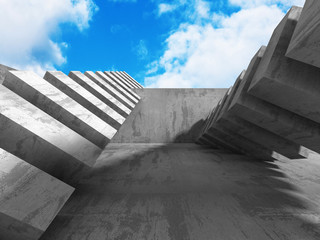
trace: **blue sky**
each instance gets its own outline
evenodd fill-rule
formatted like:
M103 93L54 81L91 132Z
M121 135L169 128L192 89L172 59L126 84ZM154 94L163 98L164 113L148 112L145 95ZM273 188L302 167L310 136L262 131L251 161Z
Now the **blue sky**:
M178 0L174 1L156 0L35 0L26 1L18 0L0 0L0 26L2 30L2 37L0 41L0 63L15 67L22 70L32 70L41 75L47 70L57 69L67 74L73 70L85 71L110 70L123 70L127 72L142 84L148 87L230 87L238 75L248 64L251 58L261 45L266 45L271 35L273 30L289 8L293 5L303 6L304 0L219 0L215 1L195 0Z

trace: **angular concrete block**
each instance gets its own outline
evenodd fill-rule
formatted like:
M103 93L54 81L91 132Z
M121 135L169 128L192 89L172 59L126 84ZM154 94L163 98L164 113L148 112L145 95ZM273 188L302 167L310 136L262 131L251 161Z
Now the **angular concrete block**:
M116 73L118 74L128 81L132 83L132 86L133 84L135 88L142 88L141 84L140 86L136 81L134 81L131 79L126 75L122 72L118 71Z
M320 101L320 69L286 57L285 54L301 12L301 8L293 7L288 13L275 30L267 47L264 55L253 79L248 92L257 97L272 103L280 107L288 110L317 122L320 123L320 104L314 104Z
M73 192L74 188L66 184L22 160L0 148L0 239L17 240L21 239L32 240L39 239L42 234L47 228L65 203Z
M95 95L98 98L113 109L124 117L127 117L130 113L132 111L115 98L86 76L80 72L78 71L71 71L68 76L88 91Z
M102 150L92 143L61 123L27 101L2 85L0 85L0 147L55 177L67 182L71 182L74 173L82 169L92 167Z
M109 84L97 75L94 73L90 71L88 71L83 74L86 76L92 81L98 85L123 104L128 108L132 110L135 106L135 104L130 101L127 97L114 88Z
M32 72L26 71L11 71L13 72L8 72L5 80L2 84L28 101L65 125L101 148L105 146L115 134L116 130L104 121L58 89L56 88L40 77Z
M120 75L116 72L112 71L108 72L114 76L114 77L118 79L130 89L134 89L135 87L132 83L125 78Z
M123 95L131 102L134 104L137 104L138 102L138 100L131 95L119 85L108 76L104 73L100 71L97 71L96 74L97 75L107 83L110 85L119 92Z
M139 101L140 97L128 87L124 84L123 83L123 82L116 78L109 72L105 71L104 74L108 77L110 78L108 79L112 79L113 82L118 85L118 87L122 88L123 89L132 97L138 101Z
M45 73L44 79L63 92L93 113L97 116L116 129L119 129L122 124L126 119L118 113L99 99L80 85L71 79L63 73L58 71L51 71Z
M320 1L316 0L306 0L305 4L302 11L300 18L296 27L288 48L286 54L286 56L294 59L320 68L320 47L319 43L320 35Z
M124 71L121 72L124 74L134 82L140 86L142 88L144 87L127 73Z

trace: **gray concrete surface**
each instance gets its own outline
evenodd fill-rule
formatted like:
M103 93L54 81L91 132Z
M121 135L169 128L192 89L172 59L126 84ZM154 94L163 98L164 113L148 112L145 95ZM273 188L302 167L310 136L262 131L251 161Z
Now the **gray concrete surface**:
M119 71L116 71L117 74L127 81L130 82L134 89L135 88L142 88L139 84L131 79L126 75L123 73Z
M101 239L116 240L139 239L179 240L183 239L194 240L218 239L223 240L315 240L320 238L320 184L320 162L318 156L304 160L270 162L260 161L241 155L232 154L192 144L109 144L90 173L85 176L75 192L40 240L94 240Z
M124 71L121 72L124 74L139 86L142 88L144 87L139 83L132 77L130 76L132 75L130 75Z
M194 142L199 134L199 131L205 118L227 91L227 89L134 89L141 97L140 101L127 119L125 123L119 130L112 140L112 142L133 143L149 143L186 142Z
M44 77L44 79L76 101L97 116L103 120L115 129L119 129L122 124L126 119L118 113L98 98L80 85L71 79L63 73L59 71L47 71Z
M320 1L316 0L306 0L305 4L302 11L301 15L286 53L286 56L294 59L320 68L320 47L319 43L320 35Z
M46 229L73 192L73 188L44 172L40 170L0 148L0 239L7 240L37 240Z
M86 76L91 80L98 85L107 92L123 104L127 107L127 108L132 109L135 107L135 104L130 101L127 97L114 88L109 84L101 78L96 74L90 71L87 71L83 74Z
M0 64L0 83L1 85L4 80L7 72L8 71L12 70L16 70L16 69Z
M129 81L118 73L113 71L110 71L109 73L116 77L118 79L130 89L135 88L136 88L135 85L134 85Z
M320 123L320 104L314 104L320 101L319 93L320 91L320 69L304 63L286 57L285 54L300 14L301 8L294 7L291 10L276 28L267 47L266 51L263 57L251 84L248 92L259 98L270 102L276 105L317 122Z
M86 76L80 72L78 71L71 71L68 76L79 84L88 91L94 95L102 101L121 115L126 118L131 112L132 111L115 98Z
M34 73L27 71L15 71L11 72L8 72L5 80L2 84L17 94L54 118L98 146L103 149L104 147L116 133L116 129L111 126L74 100L62 92Z

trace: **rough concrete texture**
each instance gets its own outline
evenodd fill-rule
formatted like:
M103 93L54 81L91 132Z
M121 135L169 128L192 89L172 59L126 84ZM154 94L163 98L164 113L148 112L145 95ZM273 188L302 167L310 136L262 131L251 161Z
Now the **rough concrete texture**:
M102 148L106 145L115 134L116 130L111 126L71 98L34 73L27 71L15 71L13 72L8 72L3 85L51 116L93 143Z
M92 143L30 103L0 84L0 147L44 171L62 180L69 182L73 173L82 168L92 166L102 150Z
M115 98L86 76L80 72L78 71L71 71L68 76L79 84L88 91L94 95L106 104L117 112L124 117L126 117L130 114L131 110L124 105Z
M204 122L204 119L223 96L228 89L134 89L141 99L124 124L119 130L112 140L112 142L133 143L153 143L184 142L194 142L199 134L199 130Z
M7 72L8 71L12 70L16 70L16 69L0 64L0 83L1 85L4 80Z
M97 116L116 129L119 129L121 125L126 119L118 113L98 98L80 85L71 79L63 73L59 71L47 71L44 77L44 79L76 101Z
M44 234L40 240L68 240L72 239L83 240L112 239L116 240L139 239L179 240L183 239L194 240L220 239L225 240L286 240L315 240L320 238L320 187L319 183L320 173L319 159L269 162L260 161L241 155L232 154L191 144L173 144L169 145L149 144L109 144L92 170L83 180L81 184Z
M135 104L130 101L127 97L114 88L109 84L101 78L96 74L90 71L87 71L83 74L86 76L91 80L98 85L107 92L123 104L127 107L127 108L132 109L135 107Z
M274 32L267 47L256 73L253 79L248 92L259 98L270 102L276 105L317 122L320 123L320 104L314 104L320 101L319 95L320 89L320 69L286 57L285 54L301 12L301 8L293 7L277 27Z
M38 239L43 232L45 231L56 215L68 199L75 189L44 172L38 169L0 148L0 239L7 240L20 240L18 239L34 240Z
M294 59L320 68L320 47L319 43L320 35L320 1L316 0L306 0L305 4L302 11L301 16L299 20L287 51L286 56Z

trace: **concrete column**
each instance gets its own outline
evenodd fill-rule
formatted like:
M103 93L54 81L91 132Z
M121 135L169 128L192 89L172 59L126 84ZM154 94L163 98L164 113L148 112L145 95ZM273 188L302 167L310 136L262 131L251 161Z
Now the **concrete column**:
M288 110L317 122L320 123L320 104L314 104L320 102L320 69L286 57L285 54L301 12L301 8L293 7L287 14L275 30L269 43L263 58L254 76L248 92L253 95L280 107Z
M100 78L99 76L94 73L90 71L88 71L83 74L86 76L92 81L98 85L112 96L115 98L124 105L131 110L135 107L135 104L130 101L127 97L114 88L105 81Z
M55 177L66 182L72 182L73 174L82 169L92 167L102 150L92 143L61 123L27 101L2 85L0 85L0 147Z
M132 83L135 87L136 88L144 88L140 85L135 81L134 81L131 79L126 75L122 72L120 71L115 72L117 73L128 81Z
M124 105L119 101L107 92L94 82L90 80L87 76L78 71L71 71L68 76L88 91L94 95L102 101L113 109L124 117L126 117L130 114L131 110Z
M294 59L320 68L320 48L319 44L320 34L320 13L319 15L320 7L320 1L316 0L306 0L305 4L302 11L301 15L290 42L288 49L287 48L286 56Z
M47 228L75 189L42 171L0 148L0 236L1 239L16 240L22 239L33 240L39 239L42 234Z
M97 71L96 74L97 75L106 82L123 95L130 101L134 104L137 104L138 102L139 101L130 94L123 88L114 81L108 76L104 73L100 71Z
M124 71L121 72L126 75L128 77L133 81L138 84L142 89L144 87L139 83L127 73Z
M132 89L136 88L135 85L134 85L129 81L125 78L120 75L116 72L112 71L110 71L110 75L111 74L118 79L130 89Z
M26 71L9 71L3 84L5 86L40 109L59 121L91 142L102 148L107 144L116 133L116 129L112 127L101 119L74 100L59 90L37 75L32 72Z
M109 72L105 71L104 74L108 76L111 79L118 85L123 89L132 97L138 101L139 101L140 97L135 93L120 80L115 77L115 76L110 73L112 72Z
M45 73L44 79L72 98L97 116L116 129L119 129L122 124L126 119L91 93L77 83L61 72L55 71L51 71Z

